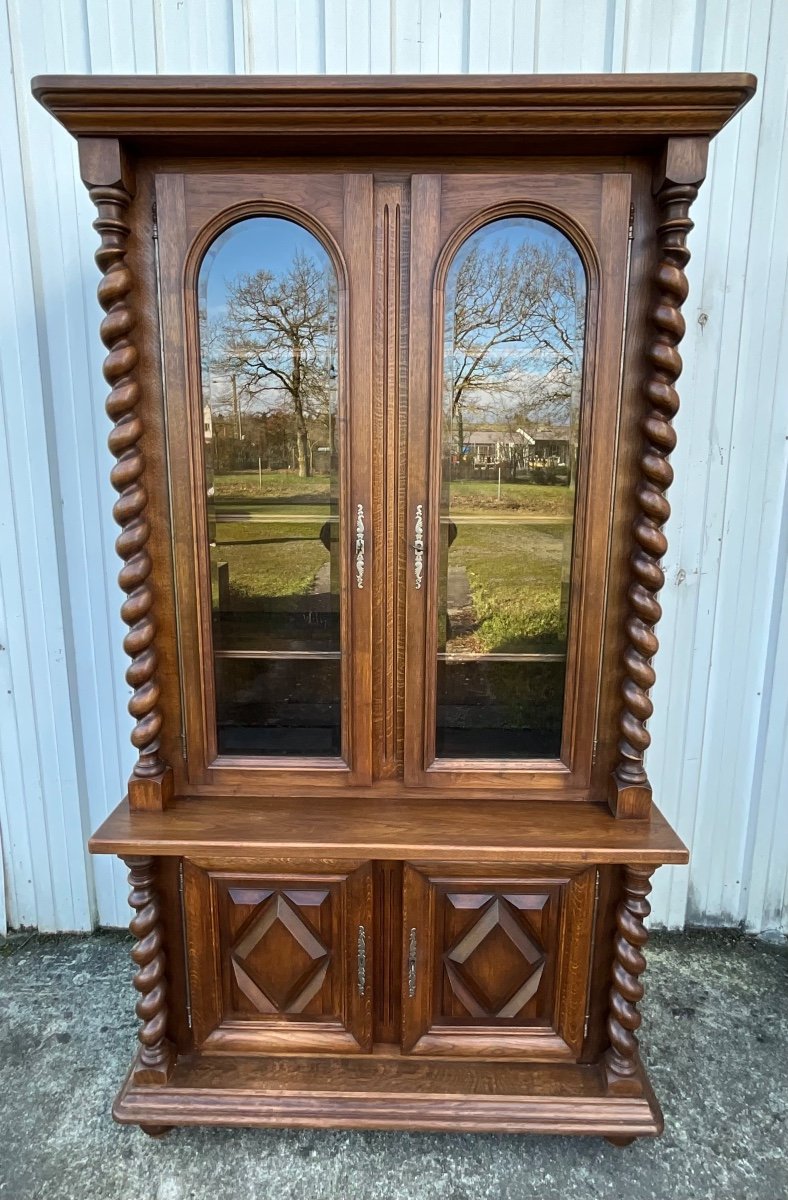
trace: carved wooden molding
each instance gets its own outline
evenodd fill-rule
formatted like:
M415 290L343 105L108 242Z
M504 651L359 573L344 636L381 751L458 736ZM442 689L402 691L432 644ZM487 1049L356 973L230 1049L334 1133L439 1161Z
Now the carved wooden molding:
M134 191L133 175L118 142L113 139L84 139L79 148L82 176L98 214L93 226L101 240L94 257L102 274L98 289L98 300L105 313L99 332L107 351L102 370L110 389L105 408L114 426L107 440L116 461L109 478L119 495L112 512L121 530L115 545L123 564L118 581L126 596L120 612L129 629L123 644L131 660L125 677L133 692L127 708L136 721L130 738L138 753L129 787L131 807L164 807L172 793L171 776L159 753L162 722L155 642L156 624L153 609L153 591L149 581L152 567L148 546L150 528L147 516L148 496L143 482L145 463L140 444L144 428L138 408L140 395L136 372L139 357L132 336L137 317L130 299L134 284L133 274L126 260L130 231L127 215Z
M129 870L128 880L130 887L129 904L136 912L130 923L130 929L136 940L131 953L138 970L132 983L141 996L136 1005L136 1013L142 1023L137 1034L141 1047L133 1074L135 1083L166 1084L174 1064L175 1050L166 1037L168 1013L163 930L158 894L156 888L156 860L148 855L123 858Z
M651 910L647 897L652 889L650 881L654 867L626 867L623 881L623 897L617 908L613 966L607 1027L610 1043L605 1059L608 1086L614 1086L635 1076L638 1068L638 1044L636 1033L642 1020L636 1006L644 996L644 987L640 980L646 965L643 949L649 937L644 922Z
M37 76L31 84L34 97L75 136L123 136L146 140L212 134L226 146L228 135L259 142L277 137L290 146L301 137L320 137L322 144L342 134L379 139L394 128L402 135L450 136L483 145L502 137L540 136L544 145L574 133L614 139L619 148L628 142L641 149L644 139L663 140L666 135L714 135L753 94L757 80L748 73L677 74L438 76L325 76L320 78L277 76Z
M688 214L705 174L708 139L670 139L654 181L655 200L660 214L656 232L658 255L653 277L654 301L651 313L651 334L646 351L648 366L644 383L646 408L641 425L643 436L636 495L639 511L632 528L635 546L630 558L631 581L628 593L629 610L626 625L627 645L623 661L622 708L619 720L618 760L611 781L609 800L612 811L619 817L647 818L651 810L651 789L644 766L644 756L651 739L645 724L654 710L648 694L656 679L652 661L660 645L654 630L663 612L657 598L665 579L660 563L668 547L663 528L671 512L666 494L674 475L667 458L676 446L676 436L671 423L680 405L675 385L683 367L678 348L686 329L681 309L689 291L685 271L690 255L685 241L694 224Z

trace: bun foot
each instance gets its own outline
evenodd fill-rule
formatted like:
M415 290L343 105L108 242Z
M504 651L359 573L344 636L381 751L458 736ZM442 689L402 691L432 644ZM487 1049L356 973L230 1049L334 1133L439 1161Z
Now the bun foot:
M165 1136L173 1129L173 1125L164 1125L142 1124L138 1127L147 1135L153 1138L159 1138Z
M613 1145L622 1148L629 1146L636 1140L635 1136L606 1135L604 1140Z

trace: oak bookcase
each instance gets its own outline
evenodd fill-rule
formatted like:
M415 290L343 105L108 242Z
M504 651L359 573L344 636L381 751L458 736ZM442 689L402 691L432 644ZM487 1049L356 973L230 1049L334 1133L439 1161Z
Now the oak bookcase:
M755 91L749 74L514 77L41 77L34 95L78 139L81 174L95 207L108 400L135 762L126 797L90 841L92 852L120 855L129 866L140 1046L113 1113L151 1133L197 1123L598 1133L619 1144L660 1131L662 1118L637 1052L650 876L659 864L687 862L687 851L654 805L644 765L667 519L692 203L704 178L709 141Z

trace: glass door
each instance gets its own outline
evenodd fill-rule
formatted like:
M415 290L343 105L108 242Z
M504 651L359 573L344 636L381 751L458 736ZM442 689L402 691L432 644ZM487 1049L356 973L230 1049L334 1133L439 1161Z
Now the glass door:
M628 176L573 176L572 181L538 173L500 177L425 176L414 181L411 316L411 401L409 499L411 538L407 600L406 708L412 716L406 744L406 779L409 783L496 789L529 786L563 794L588 787L597 700L623 313L629 207Z
M566 669L570 577L575 516L580 409L587 295L585 271L580 254L564 232L538 217L510 216L491 220L465 239L450 262L444 293L440 436L441 482L438 554L437 661L435 752L437 758L544 759L559 758Z
M208 527L217 753L265 758L341 755L342 740L341 687L341 589L339 481L343 448L338 437L339 335L338 279L328 251L314 233L288 217L254 214L234 223L212 242L199 267L198 282L201 395L204 418L204 481Z
M163 313L178 611L189 775L196 781L224 785L234 778L253 788L262 780L316 784L366 781L370 776L369 677L370 633L369 547L369 422L361 406L350 415L370 367L372 339L363 315L370 310L360 244L348 241L348 223L361 233L371 216L371 183L365 176L285 177L261 173L251 177L164 176L157 182L164 294L183 296L181 312Z

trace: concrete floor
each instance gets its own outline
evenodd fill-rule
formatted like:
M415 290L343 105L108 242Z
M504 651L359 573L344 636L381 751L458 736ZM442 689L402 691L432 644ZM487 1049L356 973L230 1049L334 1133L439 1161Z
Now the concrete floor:
M507 1200L624 1197L628 1200L780 1200L788 1197L788 949L727 933L654 935L650 949L642 1045L666 1119L665 1136L620 1151L598 1139L293 1131L180 1130L157 1142L135 1129L116 1127L109 1115L111 1101L130 1060L135 1034L127 940L118 933L89 937L39 938L21 934L0 945L0 1200L269 1200Z

